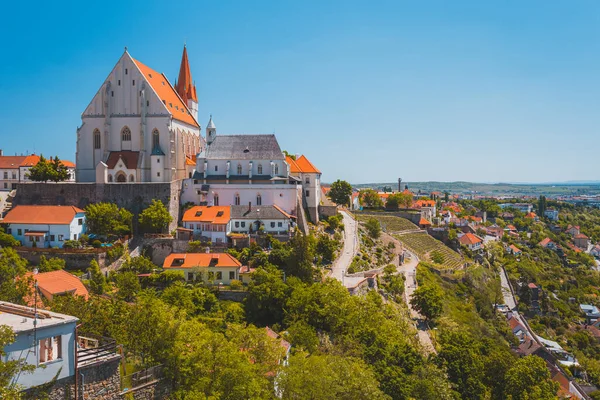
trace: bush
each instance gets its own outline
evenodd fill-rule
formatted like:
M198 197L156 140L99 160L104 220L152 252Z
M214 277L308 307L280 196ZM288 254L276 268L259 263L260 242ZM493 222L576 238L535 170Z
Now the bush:
M95 248L99 248L102 247L102 243L101 241L96 239L92 242L92 246Z
M82 247L80 246L82 245L78 242L80 241L72 240L66 240L63 244L63 248L68 249L74 249Z
M232 280L230 284L230 289L233 290L242 290L243 288L243 283L239 280Z
M365 224L365 228L366 228L368 233L371 238L376 239L381 235L381 228L380 224L378 220L374 218L370 218Z

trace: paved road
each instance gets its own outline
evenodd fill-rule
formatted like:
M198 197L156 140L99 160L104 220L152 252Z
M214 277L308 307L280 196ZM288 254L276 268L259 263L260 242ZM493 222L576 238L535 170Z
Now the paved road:
M365 278L361 277L350 277L346 276L346 272L358 250L358 236L357 232L358 224L346 210L340 212L343 217L344 229L344 241L343 248L338 258L332 265L331 276L332 277L340 281L347 287L354 287Z

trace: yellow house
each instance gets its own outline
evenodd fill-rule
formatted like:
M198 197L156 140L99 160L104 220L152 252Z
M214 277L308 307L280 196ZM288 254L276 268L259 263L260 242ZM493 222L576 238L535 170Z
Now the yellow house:
M183 271L185 278L189 281L200 280L207 283L229 285L232 280L240 280L240 271L242 264L237 259L230 255L225 253L173 253L166 258L163 264L163 269L170 270Z

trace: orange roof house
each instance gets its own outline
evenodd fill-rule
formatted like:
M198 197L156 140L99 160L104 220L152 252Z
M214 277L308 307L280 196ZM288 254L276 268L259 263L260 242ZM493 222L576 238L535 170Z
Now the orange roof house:
M514 245L510 245L509 248L509 252L513 254L514 255L518 255L522 253L522 251Z
M9 224L33 224L37 225L41 224L56 225L70 224L77 214L85 213L85 211L73 206L56 206L34 205L18 205L11 209L2 221L2 223Z
M166 258L163 264L164 270L176 270L183 271L185 276L188 281L197 280L214 284L229 284L233 280L240 280L240 271L242 267L242 263L228 253L173 253Z
M422 217L421 217L419 222L419 226L422 228L430 227L433 224L426 219Z
M71 294L84 297L87 301L89 295L88 291L79 278L63 270L54 271L36 274L29 274L37 283L39 293L43 295L43 297L50 301L52 300L54 296L67 294ZM33 302L33 295L30 300Z
M215 224L227 224L230 220L230 206L194 206L186 211L182 219L183 222L199 222Z
M483 240L477 236L471 233L466 233L459 238L459 242L464 245L474 245L479 244L483 242Z
M436 203L434 200L428 200L420 199L422 200L417 200L413 202L412 207L413 208L431 207L435 207Z
M286 161L290 166L290 174L307 173L315 173L320 174L321 172L303 155L295 159L289 156L286 157Z

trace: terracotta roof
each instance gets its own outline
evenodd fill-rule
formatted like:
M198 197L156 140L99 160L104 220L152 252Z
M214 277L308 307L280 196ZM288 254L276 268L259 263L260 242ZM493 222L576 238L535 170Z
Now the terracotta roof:
M480 238L475 235L471 233L466 233L459 238L459 242L464 245L472 245L483 242Z
M32 205L18 205L11 209L5 217L2 223L15 224L70 224L78 213L85 213L85 211L73 206L54 206Z
M138 60L133 59L134 62L140 70L144 77L149 83L171 114L174 119L184 122L195 127L199 127L198 123L191 114L187 106L179 96L164 74L159 73L138 61Z
M284 348L286 349L286 353L291 347L291 344L284 339L277 333L267 326L265 329L268 336L272 338L277 340L278 338L280 341L280 345Z
M553 242L552 241L550 238L546 238L542 240L539 244L540 246L545 247L549 245L549 244Z
M510 245L510 249L511 249L513 253L519 253L522 251L519 249L514 245Z
M0 156L0 168L3 169L18 169L19 167L27 157L28 156Z
M434 207L436 203L434 200L418 200L413 203L413 207Z
M536 289L538 288L536 284L535 286L535 283L529 283L528 286L528 288L532 289Z
M196 164L192 159L187 156L185 158L185 165L190 166L195 166Z
M63 270L58 270L56 271L46 272L33 275L33 278L38 282L38 287L43 294L48 293L51 295L55 295L68 293L72 293L76 295L83 296L86 300L89 296L88 291L83 284L82 281L75 276Z
M218 253L220 254L212 253L173 253L166 258L163 264L163 268L182 268L205 267L215 267L219 268L226 267L241 267L242 265L236 258L226 253Z
M528 212L530 213L526 214L525 218L535 218L538 216L534 213L532 212Z
M510 318L508 321L510 327L513 331L517 328L521 329L521 330L525 331L525 329L521 323L515 318L513 317L514 318Z
M428 226L432 224L426 219L422 217L421 216L419 223L419 225L424 225Z
M567 243L567 245L569 248L577 253L582 252L582 250L573 244L571 243Z
M588 237L584 234L581 233L576 235L573 237L576 239L588 239Z
M194 206L186 211L182 219L183 222L200 222L218 224L226 224L231 220L230 206Z
M518 229L513 225L507 225L507 228L511 231L515 231Z
M178 79L175 86L177 92L182 99L187 105L187 99L197 102L196 88L193 82L190 69L187 52L186 46L184 46Z
M133 151L114 151L110 152L109 156L106 162L108 169L114 169L117 164L120 158L122 159L124 164L127 169L137 169L139 156L139 152Z
M303 155L295 160L288 156L286 157L286 161L290 166L290 171L293 175L293 173L322 173Z

